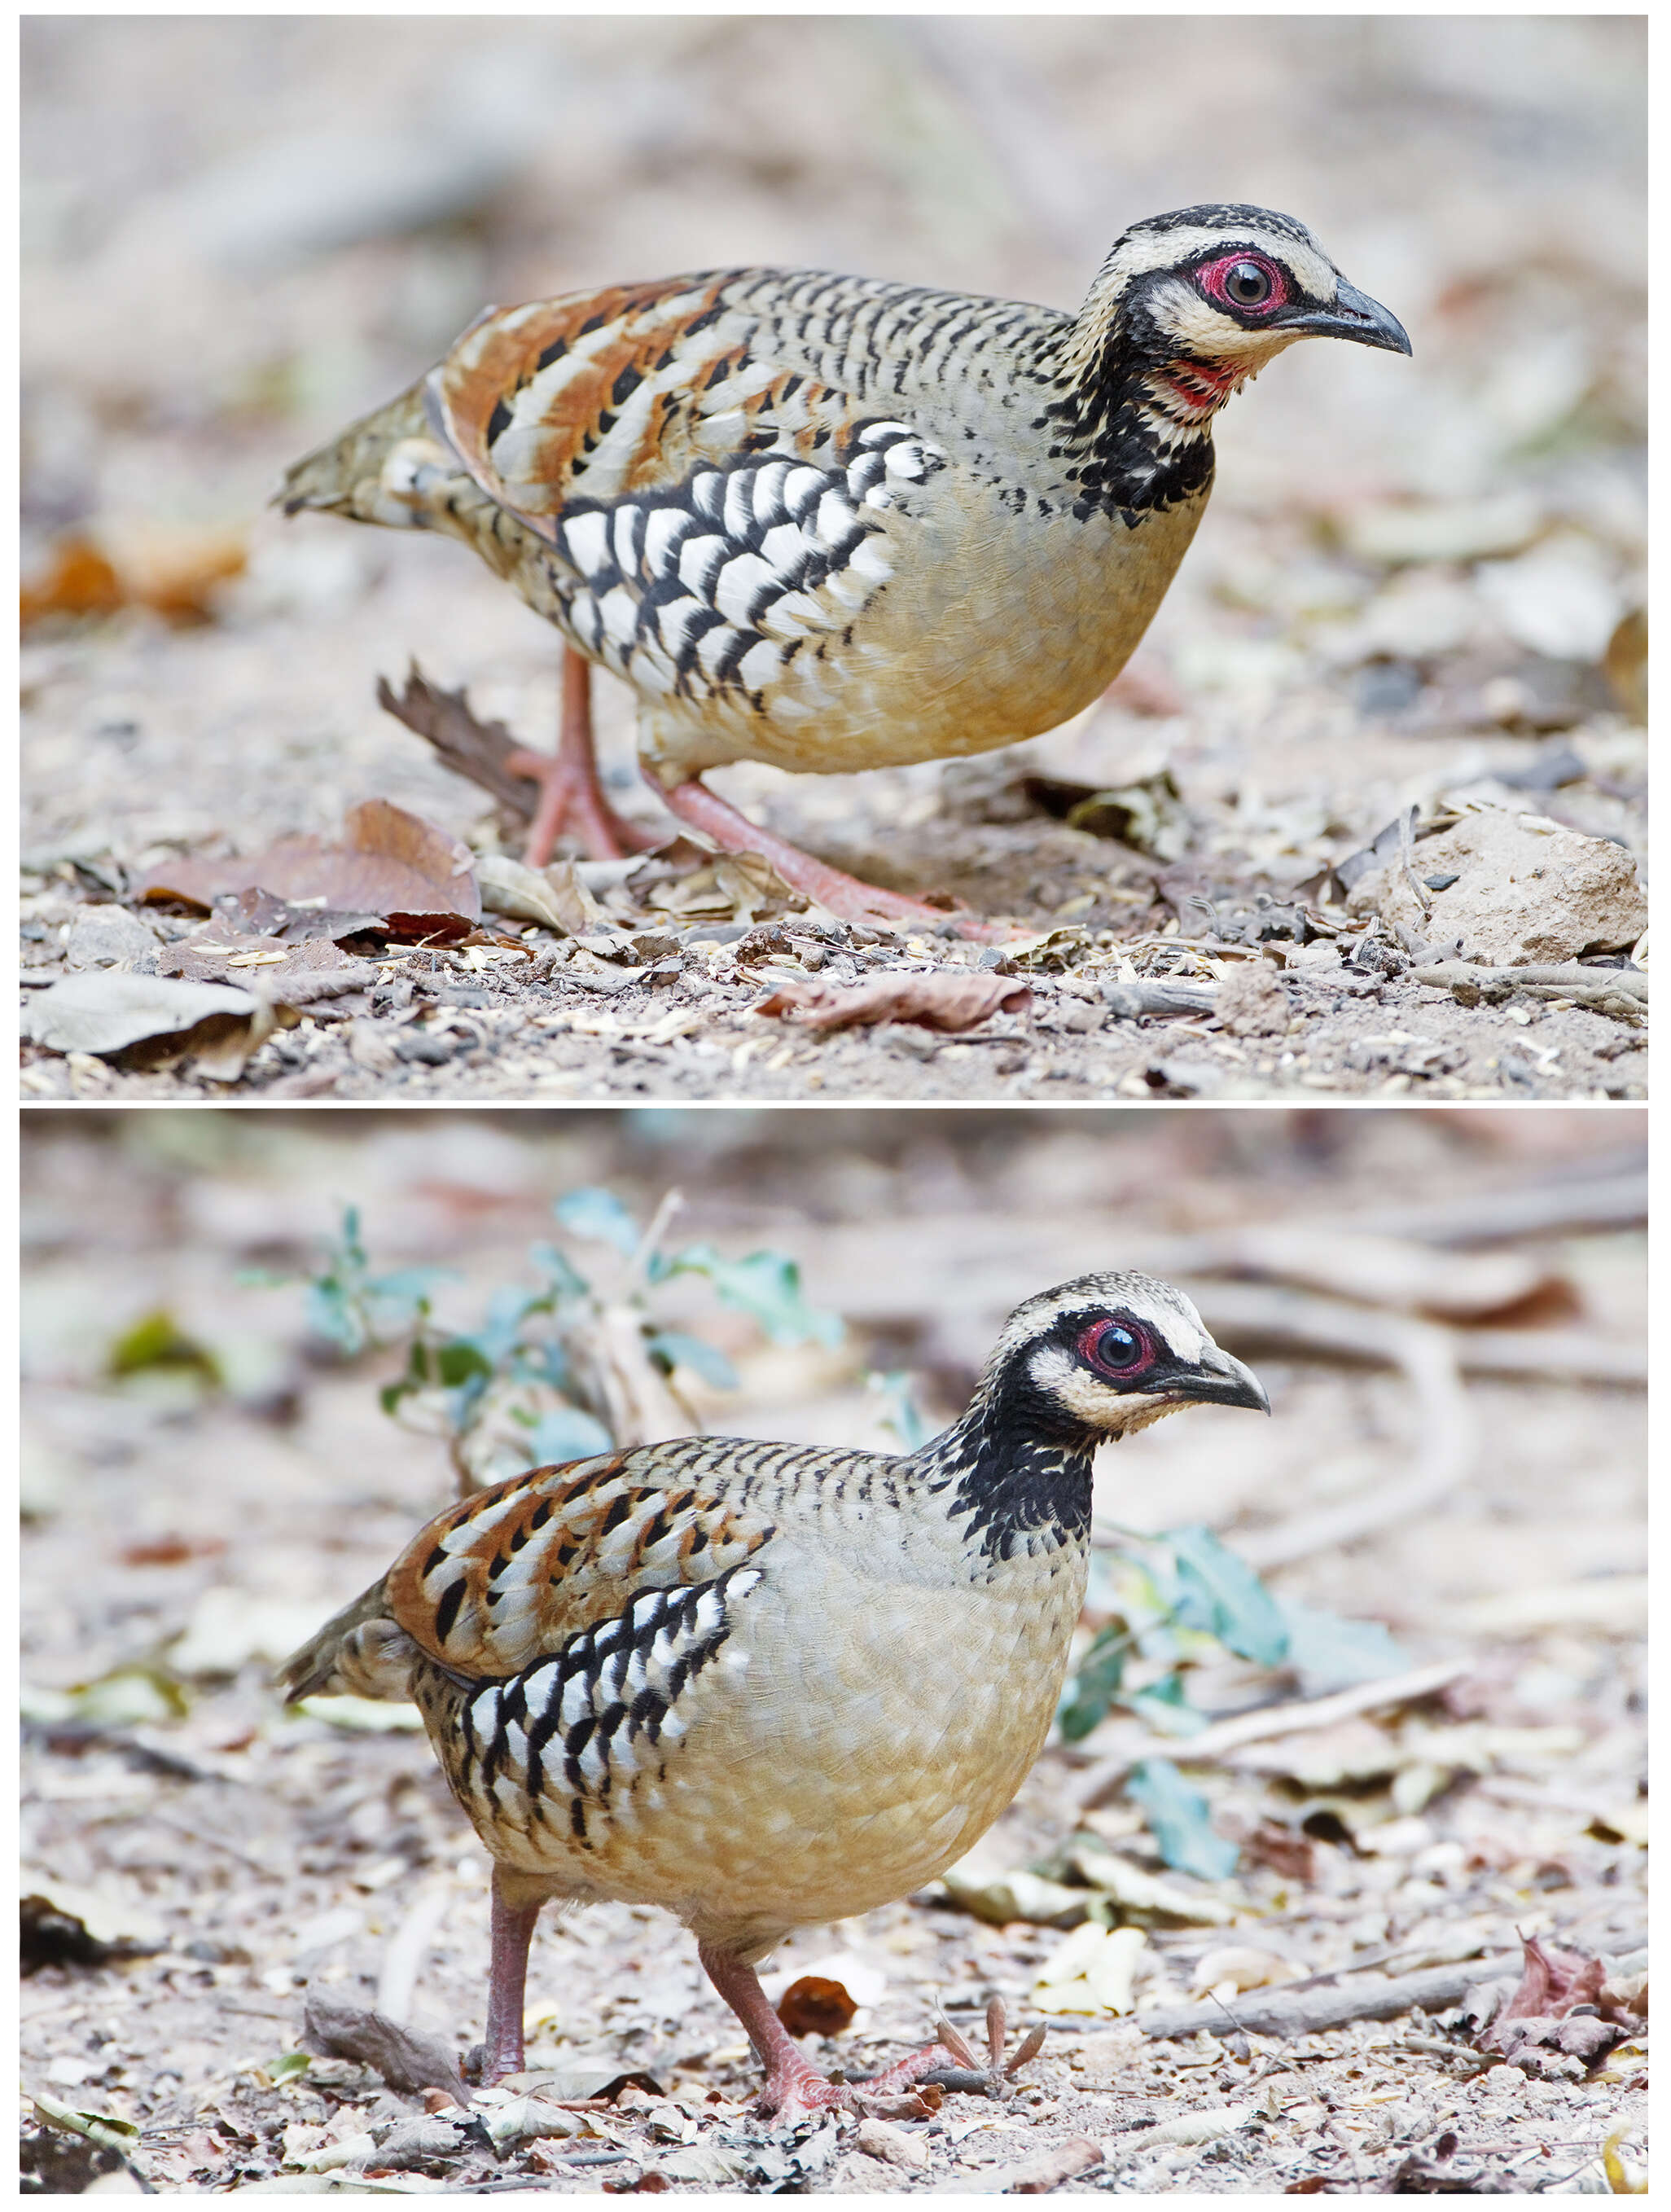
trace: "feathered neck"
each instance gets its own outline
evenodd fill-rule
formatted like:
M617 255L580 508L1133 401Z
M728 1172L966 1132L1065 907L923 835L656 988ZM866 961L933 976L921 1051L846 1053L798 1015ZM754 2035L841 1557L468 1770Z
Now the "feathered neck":
M1084 520L1097 512L1118 516L1133 528L1145 516L1201 495L1210 487L1214 469L1212 419L1247 375L1237 365L1188 360L1159 321L1145 291L1105 265L1076 318L1062 316L1036 328L1021 373L1040 389L1041 404L1035 427L1049 434L1049 461L1077 517Z
M990 1563L1085 1543L1091 1522L1092 1458L1102 1437L1079 1425L1035 1383L1018 1356L987 1370L963 1417L911 1456L911 1473L928 1492L944 1498L950 1516L963 1522L960 1534Z

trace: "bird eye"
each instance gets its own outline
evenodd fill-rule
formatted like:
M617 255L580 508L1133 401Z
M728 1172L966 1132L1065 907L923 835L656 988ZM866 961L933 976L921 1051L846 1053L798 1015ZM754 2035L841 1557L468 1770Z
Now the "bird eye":
M1272 280L1267 271L1259 264L1249 259L1235 263L1225 273L1223 281L1226 295L1237 305L1249 307L1261 305L1269 298L1272 289Z
M1093 1364L1106 1372L1115 1374L1128 1373L1146 1361L1149 1347L1140 1333L1125 1323L1108 1322L1098 1326L1091 1334L1086 1348Z

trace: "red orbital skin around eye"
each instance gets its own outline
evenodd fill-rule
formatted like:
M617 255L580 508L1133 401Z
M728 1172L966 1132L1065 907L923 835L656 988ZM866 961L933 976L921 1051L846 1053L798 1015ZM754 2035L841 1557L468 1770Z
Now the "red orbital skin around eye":
M1201 267L1197 273L1202 287L1215 303L1238 314L1267 317L1286 302L1290 295L1281 270L1261 255L1247 251L1226 255ZM1233 301L1224 287L1229 270L1245 263L1251 263L1263 271L1271 283L1271 292L1264 301L1249 305Z
M1153 1362L1153 1349L1145 1334L1130 1323L1122 1323L1118 1326L1130 1328L1137 1341L1137 1354L1128 1365L1115 1367L1107 1365L1098 1358L1097 1346L1111 1324L1106 1322L1095 1323L1083 1333L1075 1348L1086 1363L1122 1380L1138 1374Z

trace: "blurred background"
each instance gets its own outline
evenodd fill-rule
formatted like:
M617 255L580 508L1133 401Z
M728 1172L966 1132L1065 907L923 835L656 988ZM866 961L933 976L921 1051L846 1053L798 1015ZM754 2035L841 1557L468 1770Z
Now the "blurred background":
M907 2033L930 1987L1053 2008L1038 1981L1085 1887L1061 1853L1094 1830L1115 1918L1145 1930L1125 2008L1176 2002L1251 1940L1267 1978L1378 1962L1396 1972L1514 1947L1516 1928L1601 1952L1627 1950L1642 1925L1645 1118L1636 1110L1121 1111L27 1113L23 1190L25 1887L49 1914L25 2002L33 2079L150 2127L197 2125L214 2081L295 2038L305 1984L387 1986L449 2035L478 2015L484 1872L407 1711L281 1712L270 1668L468 1483L600 1440L707 1429L894 1451L960 1412L1006 1311L1022 1297L1091 1267L1141 1265L1186 1284L1219 1340L1253 1362L1271 1393L1269 1423L1208 1411L1164 1424L1098 1468L1095 1567L1061 1736L956 1887L785 1947L796 1972L840 1942L876 2033ZM540 1936L543 2052L595 2046L665 2069L731 2044L681 1945L626 1977L646 1916L611 1906ZM1165 1826L1137 1786L1163 1760L1186 1776L1189 1818ZM1217 1578L1217 1610L1192 1606L1186 1555ZM224 2178L234 2148L193 2139L204 2172ZM643 1266L646 1234L680 1272Z
M1642 769L1644 489L1644 23L1635 17L459 17L31 18L23 24L23 470L31 855L48 874L66 856L335 823L344 801L374 789L463 830L484 807L374 705L373 681L420 645L430 671L540 743L554 720L551 635L460 549L262 513L280 468L425 369L483 304L732 261L808 263L1076 306L1110 240L1134 217L1219 198L1297 214L1355 282L1395 308L1414 337L1413 363L1345 347L1300 347L1227 412L1214 506L1151 635L1145 713L1104 716L1097 772L1125 782L1168 763L1192 804L1234 806L1238 850L1305 858L1322 833L1376 830L1398 805L1516 770L1581 826L1635 839ZM866 786L896 820L922 812L933 769ZM793 800L835 817L870 802L801 781ZM608 686L606 740L624 758L627 695ZM738 768L732 795L770 798L774 772Z

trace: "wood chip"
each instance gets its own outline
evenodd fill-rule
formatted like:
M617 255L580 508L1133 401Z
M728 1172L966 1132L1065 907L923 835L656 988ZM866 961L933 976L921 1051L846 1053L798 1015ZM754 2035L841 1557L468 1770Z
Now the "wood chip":
M888 1022L914 1024L940 1031L954 1032L975 1027L997 1012L1024 1012L1032 1003L1030 988L1009 976L952 970L883 974L848 988L813 982L787 981L752 1010L761 1015L799 1018L806 1026L826 1030Z

